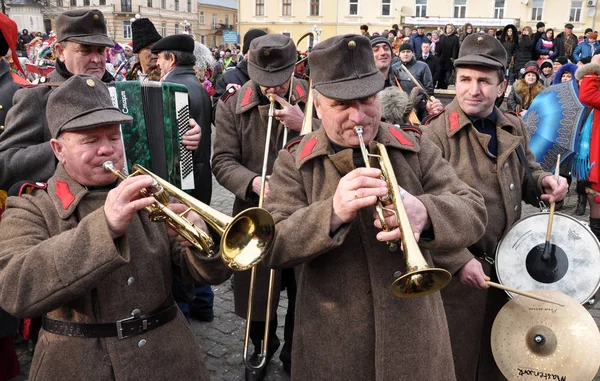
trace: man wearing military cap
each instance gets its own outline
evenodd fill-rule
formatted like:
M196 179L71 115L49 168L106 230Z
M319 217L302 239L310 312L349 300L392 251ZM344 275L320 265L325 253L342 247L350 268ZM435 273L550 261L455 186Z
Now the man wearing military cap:
M102 166L111 160L116 168L122 168L124 161L120 124L131 122L131 118L113 107L107 87L96 76L74 75L49 96L47 110L52 150L59 162L54 175L47 183L35 183L36 190L21 197L10 197L0 225L0 259L3 265L0 271L0 306L19 317L43 316L42 329L30 371L35 380L121 380L128 379L151 380L209 380L200 349L170 294L172 274L175 268L187 282L221 283L232 273L218 257L208 258L194 248L185 249L168 235L177 236L163 223L152 222L143 208L155 202L154 197L142 197L139 192L155 182L150 176L136 176L117 183L117 177ZM198 214L192 213L186 217L206 231L206 226ZM186 209L182 204L169 206L179 213Z
M153 23L148 18L139 18L131 23L133 48L133 53L137 55L137 61L128 71L126 75L126 80L160 80L160 72L157 67L157 55L151 52L151 49L156 42L163 38L157 31Z
M224 96L218 101L216 116L216 134L214 143L213 172L218 182L237 196L232 210L234 215L247 208L258 205L264 154L265 140L269 138L270 144L267 156L267 174L271 172L277 154L284 144L284 128L289 128L288 140L297 137L302 125L303 113L301 108L306 100L308 85L305 80L295 79L290 89L290 83L297 57L297 51L294 42L286 36L277 34L258 37L251 42L248 57L248 71L250 78L239 90L229 89L228 96ZM264 333L270 270L260 263L257 268L256 287L253 303L253 312L250 336L256 349L250 363L257 361ZM279 299L280 281L288 288L288 313L286 317L285 344L280 357L284 365L284 369L289 371L294 312L295 286L293 270L286 270L276 276L275 294L273 298L272 311L276 311ZM246 318L250 276L249 271L235 272L233 278L236 315ZM278 348L279 341L276 335L277 319L274 312L270 325L268 352L270 358ZM278 105L274 113L271 136L267 137L268 112L270 105L269 96ZM265 377L266 367L256 372L246 371L246 380L259 380ZM271 196L270 183L267 179L265 194L267 201Z
M361 35L344 35L330 38L316 45L309 56L313 86L315 110L322 122L322 128L304 136L302 141L280 152L270 179L271 193L265 204L276 220L275 237L265 258L266 265L278 268L297 267L298 292L291 380L318 380L330 378L336 380L455 380L447 326L439 293L406 300L395 298L390 289L391 282L405 271L404 256L400 251L391 252L385 242L399 239L396 219L387 218L391 231L382 233L380 222L374 217L376 200L389 192L378 168L365 168L355 127L363 127L364 143L371 148L374 141L385 145L393 169L400 183L402 196L415 236L424 247L454 249L465 247L476 241L484 231L486 220L485 208L481 196L461 181L433 144L413 128L403 129L381 122L380 92L385 83L373 60L370 41ZM430 251L423 249L423 256L430 263ZM467 225L454 230L455 220ZM415 355L413 348L419 348L422 353Z
M574 25L568 22L565 26L565 30L556 36L555 38L556 56L564 56L573 62L573 53L578 44L578 38L573 32Z
M490 343L491 324L498 310L506 302L506 294L496 290L480 291L488 287L485 281L495 277L492 265L497 243L506 232L521 216L522 195L524 201L533 205L539 205L532 191L537 191L545 202L561 200L566 196L567 180L561 177L557 184L551 174L543 171L529 148L527 131L521 118L513 114L503 114L495 105L496 98L503 96L506 86L504 75L506 62L506 52L501 43L493 36L474 34L465 38L454 64L456 71L456 97L441 113L429 120L423 130L424 135L440 147L444 156L450 163L461 179L483 195L490 218L484 236L467 250L462 250L459 256L436 256L435 262L457 276L442 292L452 343L457 378L461 380L504 380L492 357ZM525 173L525 164L532 173L535 184L528 183ZM519 161L518 150L523 151L524 163Z

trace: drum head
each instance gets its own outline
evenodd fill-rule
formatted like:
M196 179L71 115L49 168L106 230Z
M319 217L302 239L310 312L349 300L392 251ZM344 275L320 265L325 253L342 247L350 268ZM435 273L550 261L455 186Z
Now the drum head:
M538 245L544 245L549 213L539 213L527 217L517 222L502 239L497 248L495 265L499 281L504 285L526 291L531 290L557 290L573 298L583 304L593 297L600 287L600 244L593 233L577 219L563 214L555 213L550 243L559 247L567 256L558 258L559 262L556 269L563 269L555 281L541 280L538 274L532 273L527 264L528 254ZM508 291L509 297L514 296Z

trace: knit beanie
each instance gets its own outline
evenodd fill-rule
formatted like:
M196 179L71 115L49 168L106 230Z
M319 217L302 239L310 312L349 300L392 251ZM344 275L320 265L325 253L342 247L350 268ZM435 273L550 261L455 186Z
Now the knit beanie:
M250 45L250 43L256 38L263 36L267 34L264 30L260 29L251 29L244 35L242 52L244 55L248 52Z
M373 47L379 44L383 43L387 44L390 49L391 50L392 50L392 46L390 42L387 38L387 34L384 36L375 36L371 37L370 42L371 40L371 46Z
M536 61L531 61L527 62L524 68L523 78L527 73L534 73L536 76L538 80L539 78L539 67Z
M413 48L411 44L409 43L402 43L399 48L400 53L401 52L405 50L408 50L413 51Z

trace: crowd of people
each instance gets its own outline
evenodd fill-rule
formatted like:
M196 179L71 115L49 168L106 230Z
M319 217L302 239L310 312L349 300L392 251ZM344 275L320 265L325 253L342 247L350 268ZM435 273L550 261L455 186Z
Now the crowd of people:
M365 24L361 33L335 36L316 44L306 59L289 37L254 29L245 34L241 51L212 51L184 33L162 38L149 18L132 21L132 45L118 47L108 36L102 11L82 9L59 14L52 48L55 69L35 85L21 82L26 75L16 56L18 36L15 22L0 13L0 56L13 59L0 61L0 198L2 210L0 232L0 381L20 373L11 339L21 319L30 319L36 345L29 377L33 380L74 380L78 379L209 380L209 374L187 319L214 320L212 285L232 279L236 315L250 320L249 338L254 347L244 371L246 380L263 380L282 340L276 335L277 309L280 289L289 295L280 361L292 380L504 380L491 355L490 334L493 319L507 300L506 294L489 290L487 281L496 277L492 258L499 240L521 216L522 203L559 202L567 196L568 181L543 170L528 145L529 137L521 116L496 107L513 75L517 81L509 102L524 111L544 81L581 80L582 102L599 109L600 54L587 56L598 36L592 31L580 43L568 23L550 48L543 25L538 25L539 40L525 27L477 32L468 23L460 34L451 23L441 32L426 33L423 27L370 34ZM178 83L188 88L190 128L181 138L182 147L192 152L195 186L190 195L208 206L212 196L212 176L236 197L231 215L260 205L270 212L276 225L265 245L263 260L257 265L254 298L249 300L250 271L234 271L215 256L208 256L166 224L153 222L145 209L154 204L155 179L144 174L120 180L106 163L123 169L125 153L121 128L133 119L114 106L107 85L119 79ZM403 231L413 236L426 263L449 272L453 279L442 291L406 299L394 297L392 283L411 270L404 262L410 248L398 246ZM369 166L367 151L376 148L386 152L410 227L387 215L378 216L374 207L391 192L380 168ZM600 166L590 169L588 188L592 231L600 236ZM169 205L215 241L214 250L219 255L219 234L195 212L176 202ZM446 106L433 96L435 88L446 89L453 84L456 97ZM600 127L592 129L590 160L600 159ZM111 62L111 49L123 50L119 60ZM269 279L273 278L275 291L269 307ZM573 76L568 60L583 64ZM397 349L426 348L426 353ZM600 125L600 112L594 116L594 124Z

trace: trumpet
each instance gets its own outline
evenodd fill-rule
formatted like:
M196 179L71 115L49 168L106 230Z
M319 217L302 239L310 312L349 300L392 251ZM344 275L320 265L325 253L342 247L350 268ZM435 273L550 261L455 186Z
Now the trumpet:
M220 245L219 256L228 267L234 271L243 271L252 268L264 258L264 250L273 237L275 224L273 219L269 212L261 208L249 208L232 217L226 215L213 209L184 192L138 164L132 166L133 173L127 176L115 168L111 161L105 161L103 165L104 170L113 173L122 180L138 175L147 175L153 178L154 182L151 186L139 192L145 197L155 197L155 202L144 209L149 213L150 220L154 222L165 222L175 230L196 248L206 254L210 258L215 257L214 242L210 236L192 222L185 217L191 210L195 212L222 237ZM185 211L179 214L168 208L170 202L168 197L173 197L188 207Z
M388 195L378 199L375 208L383 230L387 232L391 230L385 220L385 213L391 213L396 219L401 235L401 248L405 256L406 268L406 273L393 281L391 287L392 294L399 298L413 298L428 295L440 290L448 284L452 277L450 273L443 269L430 267L423 256L414 236L402 198L399 186L385 146L379 143L375 143L375 154L368 152L363 139L363 126L355 126L354 130L358 137L361 151L366 167L371 168L370 158L377 158L382 174L382 178L388 185ZM396 251L399 243L392 241L387 243L390 251ZM395 206L395 210L384 208L391 205Z

